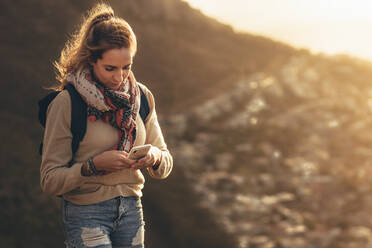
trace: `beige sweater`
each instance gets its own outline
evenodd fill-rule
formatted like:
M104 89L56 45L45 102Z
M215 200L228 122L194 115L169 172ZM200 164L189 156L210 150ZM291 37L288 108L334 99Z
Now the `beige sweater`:
M85 177L81 175L81 165L90 157L96 155L112 148L118 141L118 131L109 124L99 120L92 122L87 119L87 128L86 133L78 148L74 160L76 161L70 168L66 166L71 159L72 155L71 145L72 135L70 130L71 118L71 103L69 94L65 89L52 101L48 108L47 115L47 119L44 136L42 161L40 170L41 176L40 180L42 190L51 195L62 195L67 200L75 204L84 205L96 203L110 199L119 196L142 196L142 190L145 180L143 175L140 170L123 169L122 171L102 176L97 176ZM145 86L141 85L149 102L150 110L145 126L139 114L136 120L137 126L137 134L134 146L146 144L150 144L159 148L162 152L162 159L159 168L155 170L151 168L147 169L148 173L154 178L162 179L167 177L172 170L173 160L171 155L168 150L161 131L156 114L154 98L151 93Z

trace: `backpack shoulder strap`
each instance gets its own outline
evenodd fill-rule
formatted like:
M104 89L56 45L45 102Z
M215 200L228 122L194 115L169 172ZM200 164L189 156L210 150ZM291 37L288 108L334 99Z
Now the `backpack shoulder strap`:
M146 123L146 119L150 111L150 109L147 97L144 92L141 85L140 87L139 83L138 85L141 92L141 101L139 113L144 123Z
M44 128L46 124L46 113L49 105L53 100L60 92L61 91L53 91L40 100L38 102L39 109L38 114L38 118L40 123Z
M38 101L38 108L39 106L38 113L38 118L41 125L45 128L46 122L46 116L47 110L49 105L53 100L60 92L61 91L53 91L45 96L45 97ZM43 144L42 140L39 147L39 154L42 155Z
M82 140L86 132L87 112L87 106L85 102L82 98L81 96L76 90L73 85L69 84L65 86L65 88L69 93L71 101L71 129L72 135L73 137L71 146L73 155L75 154L79 146L79 144Z
M70 83L64 87L68 92L70 96L71 104L71 127L70 129L73 136L71 146L73 158L78 148L80 142L82 140L86 132L87 112L87 106L85 102L80 95L72 85ZM43 98L38 102L39 108L38 117L41 124L45 129L46 121L46 116L47 110L49 105L53 100L61 91L55 91L50 93ZM43 143L41 142L39 149L39 153L41 156L42 152ZM72 165L73 159L72 159L68 165Z

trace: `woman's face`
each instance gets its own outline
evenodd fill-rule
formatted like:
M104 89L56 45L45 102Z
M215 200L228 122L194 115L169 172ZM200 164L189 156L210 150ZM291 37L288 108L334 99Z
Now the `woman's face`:
M96 63L92 63L94 76L102 83L109 88L115 90L119 89L120 85L126 80L129 74L133 60L133 56L128 48L117 48L111 49L104 52L101 59L97 59Z

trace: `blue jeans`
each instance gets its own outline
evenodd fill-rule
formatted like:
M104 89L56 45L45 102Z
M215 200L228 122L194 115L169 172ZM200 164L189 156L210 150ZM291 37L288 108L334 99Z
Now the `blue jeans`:
M144 225L142 207L140 198L132 196L128 197L121 197L121 196L102 202L89 205L77 205L62 199L62 219L64 226L65 235L66 239L65 243L67 248L93 247L98 248L116 247L119 248L144 248Z

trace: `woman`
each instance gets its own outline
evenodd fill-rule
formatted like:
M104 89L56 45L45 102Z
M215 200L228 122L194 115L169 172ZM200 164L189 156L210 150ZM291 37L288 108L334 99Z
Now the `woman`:
M155 110L153 96L147 88L135 81L131 68L136 50L136 38L129 24L121 18L115 16L111 7L105 4L98 4L89 11L81 26L80 31L67 42L61 53L60 59L55 64L58 73L57 78L61 83L61 89L68 84L72 84L87 104L87 126L86 133L75 154L72 154L71 147L72 136L70 128L71 122L71 102L68 91L64 90L58 94L48 107L41 166L41 186L43 191L51 195L62 195L62 215L67 247L144 247L144 225L140 198L144 180L141 170L146 168L151 177L162 179L167 177L172 170L173 160L164 141ZM138 160L128 159L128 153L132 147L151 143L151 148L145 157ZM150 111L145 121L139 117L140 99L140 86L144 92L150 105Z

